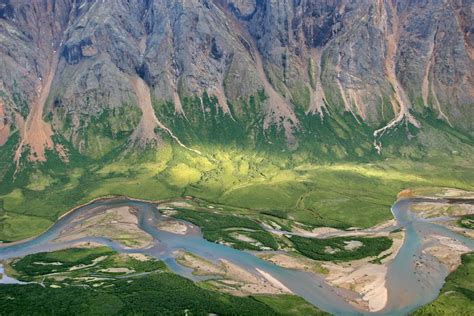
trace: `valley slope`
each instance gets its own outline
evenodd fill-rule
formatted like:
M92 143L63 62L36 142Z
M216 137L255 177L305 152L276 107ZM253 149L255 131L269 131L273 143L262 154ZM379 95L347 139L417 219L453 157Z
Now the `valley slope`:
M259 223L259 218L270 218L284 230L286 225L312 234L321 230L351 232L394 223L391 208L400 192L443 192L453 189L474 192L474 59L473 4L469 1L379 0L375 1L149 0L130 1L68 0L0 0L0 242L7 243L30 238L43 232L71 209L101 197L123 196L150 201L191 198ZM242 247L255 238L272 250L279 245L262 232L215 232L212 225L224 225L229 218L215 210L217 224L181 211L181 219L198 221L205 237L212 241L238 240L235 247ZM250 301L264 310L279 303L271 296ZM249 301L223 297L233 306ZM422 312L438 310L442 298ZM297 304L293 297L288 297L285 304ZM182 286L201 292L188 283ZM463 259L469 270L469 255ZM465 271L452 275L450 282ZM145 284L162 281L157 278ZM448 283L443 293L453 286Z

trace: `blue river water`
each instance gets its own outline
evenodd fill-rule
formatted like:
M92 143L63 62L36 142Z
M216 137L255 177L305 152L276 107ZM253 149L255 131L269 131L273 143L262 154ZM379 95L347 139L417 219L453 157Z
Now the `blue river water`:
M200 278L192 275L192 271L178 264L174 258L174 251L184 250L214 262L224 259L258 276L258 269L271 275L293 292L319 308L337 315L363 315L367 314L384 315L404 315L420 306L430 302L436 297L449 271L434 258L422 253L428 244L422 238L434 234L454 238L474 251L474 241L457 234L440 225L419 219L409 210L414 200L401 200L394 204L392 211L400 227L404 227L406 234L404 243L394 260L389 264L386 284L388 291L388 303L382 311L375 313L368 313L348 303L343 296L354 296L354 293L336 288L326 283L322 277L306 272L283 268L261 259L248 252L237 250L227 246L207 241L199 234L180 235L160 230L156 226L162 215L158 212L156 205L151 203L120 198L121 199L99 200L78 208L58 220L48 231L33 239L9 245L0 245L0 260L23 256L28 254L63 249L81 241L102 243L120 252L143 253L162 260L176 273L196 281ZM120 244L106 238L98 237L87 237L68 242L55 242L61 231L74 220L81 220L80 215L97 208L101 209L128 206L138 209L139 227L154 238L153 246L146 249L125 249ZM430 269L422 269L418 262L429 262Z

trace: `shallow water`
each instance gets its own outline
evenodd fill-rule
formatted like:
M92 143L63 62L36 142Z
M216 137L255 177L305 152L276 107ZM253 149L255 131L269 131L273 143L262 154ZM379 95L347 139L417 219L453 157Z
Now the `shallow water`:
M446 277L450 271L435 258L428 254L424 254L423 250L436 243L435 241L423 238L430 235L439 235L452 238L474 251L474 241L433 222L418 218L415 213L410 212L411 205L415 202L425 201L421 199L407 199L398 201L392 208L392 212L397 220L398 224L405 228L405 240L399 252L393 261L389 264L387 277L386 280L388 291L389 300L387 305L382 312L394 315L404 315L432 301L437 297Z
M131 206L139 210L139 226L155 239L153 246L147 249L134 250L126 249L116 242L101 237L88 237L78 240L105 244L120 252L139 252L161 259L176 273L196 281L206 278L193 276L192 271L178 264L175 260L173 254L176 250L181 249L192 253L214 262L225 259L259 276L257 268L270 274L296 294L301 296L319 308L338 315L357 315L366 314L346 302L340 294L344 291L328 285L321 277L305 272L282 268L258 258L251 253L234 249L230 247L206 241L200 233L185 235L174 234L157 229L156 224L161 218L155 205L146 202L132 201L124 198L111 200L100 200L79 208L63 217L45 233L31 240L11 245L0 246L0 260L39 252L50 251L66 248L78 241L59 243L53 241L65 227L82 214L96 208L101 209L122 206ZM436 298L448 272L436 259L423 255L422 250L427 246L422 241L422 237L432 233L455 238L474 250L474 241L454 233L443 227L417 218L408 210L413 200L400 200L393 206L392 211L400 226L405 228L406 234L404 243L395 259L388 267L387 285L389 298L387 306L377 315L403 315ZM430 261L430 265L436 267L428 272L416 267L415 261L421 259Z
M10 277L9 276L5 274L3 265L0 264L0 284L28 284L20 281Z

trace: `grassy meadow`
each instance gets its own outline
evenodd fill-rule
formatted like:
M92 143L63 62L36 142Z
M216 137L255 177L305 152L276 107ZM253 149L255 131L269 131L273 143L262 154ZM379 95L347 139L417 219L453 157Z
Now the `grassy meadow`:
M356 162L344 162L334 163L311 161L304 153L270 153L263 151L247 151L233 147L197 147L203 154L199 155L177 146L165 144L157 150L149 149L142 153L134 152L100 160L83 161L82 156L71 154L71 161L66 164L53 156L44 164L24 166L12 184L4 180L0 189L0 200L2 204L0 212L0 240L13 241L33 236L48 228L59 216L78 205L99 197L114 195L125 195L139 199L156 200L193 196L212 203L224 205L229 209L243 208L253 213L272 212L313 227L328 226L340 228L369 227L392 218L390 207L396 199L397 193L407 188L428 187L450 187L469 190L474 189L472 181L473 169L465 160L453 158L442 168L435 167L442 163L436 158L417 161L394 158L388 158L370 163Z
M383 135L379 140L383 145L382 155L374 149L373 130L382 126L370 126L358 122L351 114L334 112L323 119L317 115L306 115L301 107L296 109L302 129L294 131L298 146L290 150L282 130L273 125L263 130L264 92L238 104L229 104L231 116L222 112L215 97L207 96L182 99L186 119L176 115L173 104L154 104L156 114L190 150L179 146L162 131L156 130L164 138L157 147L136 148L128 141L139 120L139 111L107 110L85 122L76 139L71 134L70 117L65 113L64 127L54 135L54 142L65 147L68 157L66 162L53 152L47 152L47 162L33 164L23 159L17 168L12 158L19 141L19 130L14 130L8 142L0 148L0 242L11 242L35 236L46 230L68 210L97 198L118 195L147 200L165 200L193 196L202 206L193 210L176 208L175 216L200 226L206 239L250 250L287 249L318 260L350 260L377 255L391 246L389 238L331 238L318 243L302 237L289 238L268 234L258 223L264 223L277 229L291 230L294 225L308 230L323 226L345 229L370 227L393 218L390 209L400 190L447 187L474 191L473 138L450 127L428 112L416 118L423 124L421 130L403 124ZM0 286L0 314L63 314L86 315L144 314L235 315L325 315L299 297L289 295L236 297L213 290L169 272L162 261L141 261L119 255L106 248L74 249L28 256L9 262L5 269L9 275L27 281L44 282L45 288L37 284ZM443 311L461 315L460 306L472 304L472 287L463 280L472 270L471 257L465 256L463 267L451 275L439 299L417 313L428 315ZM348 249L346 241L363 243L357 249ZM471 219L466 219L460 224L473 226ZM124 270L141 274L134 277Z
M422 125L421 129L401 125L387 132L379 140L383 145L382 155L377 154L373 145L373 127L358 122L348 113L335 113L322 119L317 115L307 115L297 106L297 114L302 128L294 131L299 146L290 150L281 130L274 126L262 131L262 111L266 97L263 92L229 106L233 116L223 113L215 97L207 95L183 99L183 107L187 115L186 120L174 114L174 104L154 102L155 112L183 143L203 154L198 154L179 146L165 132L157 130L164 140L156 147L138 148L129 143L129 137L138 121L140 112L129 104L126 109L106 110L96 117L91 117L85 129L78 136L85 144L79 153L78 146L58 133L54 136L55 143L63 146L67 151L68 161L64 163L54 152L47 152L47 162L34 164L22 159L17 169L12 159L19 140L19 132L14 130L7 143L0 148L0 241L9 242L34 236L48 228L57 218L73 207L99 197L121 195L150 200L157 200L193 196L212 203L226 206L228 210L245 209L251 214L272 213L288 221L297 221L311 227L328 226L344 229L352 227L369 227L392 218L390 208L399 192L407 188L444 187L473 190L474 170L471 159L474 154L474 141L471 136L450 127L429 110L415 115ZM67 115L62 130L68 135L70 128Z

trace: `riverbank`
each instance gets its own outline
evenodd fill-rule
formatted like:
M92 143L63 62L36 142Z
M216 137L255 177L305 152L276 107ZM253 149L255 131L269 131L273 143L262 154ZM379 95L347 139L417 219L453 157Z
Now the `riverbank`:
M412 248L403 240L411 240L404 235L416 233L406 229L396 232L391 231L392 223L387 223L376 228L363 231L368 236L390 236L394 241L391 248L374 258L366 258L355 261L320 264L327 274L322 276L310 269L308 261L296 268L303 271L292 270L299 262L290 260L281 253L273 262L286 264L285 269L269 264L248 253L239 251L225 246L205 241L200 235L181 234L157 229L160 220L168 220L157 213L155 204L122 198L111 198L90 203L61 219L54 232L48 235L48 239L40 239L39 244L35 246L34 251L48 248L62 230L70 225L77 226L79 222L85 223L92 218L89 212L98 205L103 206L110 202L110 210L119 209L128 212L127 220L109 216L106 225L124 224L120 222L133 220L135 226L152 236L154 247L135 249L158 258L172 258L177 256L173 252L178 249L188 250L196 256L202 258L213 265L217 262L221 262L222 266L216 265L214 270L205 272L206 275L221 275L226 277L220 282L212 280L207 282L224 291L228 291L234 295L294 293L302 296L315 305L320 306L329 311L357 311L364 310L372 312L384 311L394 299L390 291L393 285L387 276L393 268L391 264L402 248L413 252L405 255L407 261L413 255L423 254L429 248L422 243L420 248ZM435 238L443 247L454 248L453 243L430 233L424 235L429 242ZM410 211L406 200L399 200L394 207L403 206L400 215L407 215ZM442 237L445 233L437 230L437 225L424 221L419 223L435 231ZM348 251L356 251L361 244L349 240L346 246ZM203 261L193 259L188 267L195 269L204 266ZM172 203L179 203L173 207L192 207L188 203L184 204L174 199ZM140 213L140 222L137 216L130 213L130 207ZM411 270L407 269L400 278L410 277ZM89 238L87 234L75 236L80 239ZM88 224L94 225L104 223L93 221ZM461 249L455 248L459 253L471 247ZM94 234L92 237L111 237ZM67 242L72 246L75 237ZM411 301L405 301L406 305L415 304ZM348 305L341 304L345 299ZM394 213L398 220L399 213ZM428 291L436 291L435 287ZM176 268L177 273L183 272ZM410 222L400 222L406 225ZM429 276L435 278L439 276Z
M391 220L374 227L362 230L355 229L348 231L337 230L332 228L317 228L313 231L309 231L299 228L291 232L279 231L269 227L270 231L275 232L283 236L290 234L312 238L322 238L358 236L390 236L393 241L392 247L375 258L365 258L361 260L345 262L310 262L305 258L300 258L283 254L262 254L261 257L280 266L307 271L318 274L316 267L320 263L328 283L334 286L346 289L359 294L360 298L346 300L354 305L371 312L383 311L389 304L390 300L388 276L392 263L405 243L405 230L397 229L397 224L395 220ZM461 216L474 213L474 208L471 199L473 193L459 190L446 190L439 196L427 196L427 189L421 199L411 191L400 192L400 201L406 201L408 194L415 196L412 204L403 212L412 212L417 216L439 219L434 225L442 225L450 230L449 237L442 231L437 234L428 233L423 236L418 255L412 254L416 258L428 255L432 257L416 261L415 275L426 280L417 280L424 284L431 284L430 278L443 278L443 274L434 273L430 277L430 271L437 271L440 265L444 267L449 271L454 271L461 262L461 255L474 249L474 245L471 241L469 248L464 242L456 240L456 232L472 238L472 230L462 229L457 226L457 220L447 221L442 217L448 215L442 212L449 210L451 216ZM422 262L426 265L424 273L417 270L423 270ZM404 253L408 261L410 256ZM410 300L403 303L408 305ZM437 291L436 287L430 290ZM404 218L401 223L406 223ZM410 220L416 221L416 217ZM433 284L439 284L439 280ZM393 306L393 300L389 306ZM456 197L461 197L458 201Z
M60 243L83 239L89 237L104 237L122 244L124 248L139 249L150 247L153 243L153 238L148 234L139 228L138 211L131 207L121 206L113 208L103 208L99 207L84 213L77 217L70 223L63 228L60 233L54 241Z
M256 294L294 294L288 288L270 274L258 268L256 270L263 277L258 277L257 275L243 269L228 260L220 258L216 264L203 258L181 250L174 252L174 254L178 263L193 270L193 274L199 276L206 276L211 278L207 283L222 291L238 296Z

